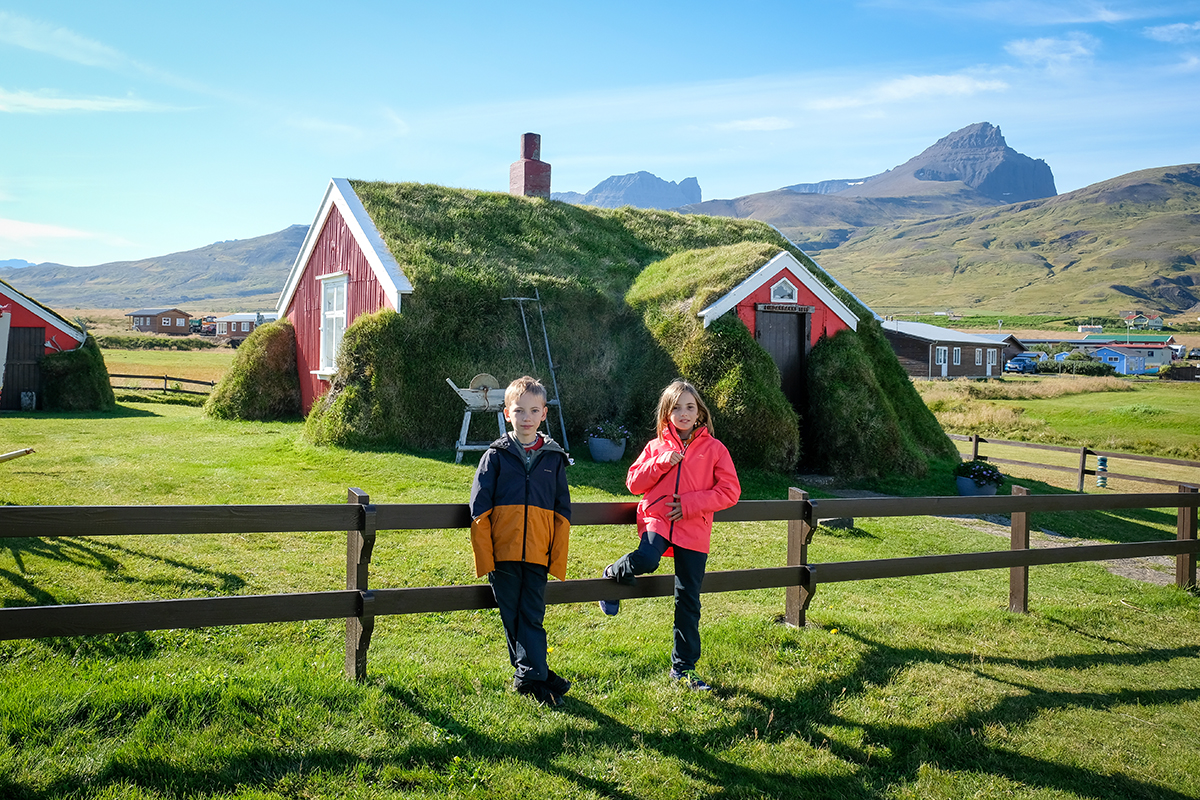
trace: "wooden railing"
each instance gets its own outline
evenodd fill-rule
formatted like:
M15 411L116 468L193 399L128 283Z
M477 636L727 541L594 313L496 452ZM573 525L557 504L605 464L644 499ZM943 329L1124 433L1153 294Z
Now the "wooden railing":
M154 375L135 375L110 373L109 378L136 379L158 382L162 381L161 391L203 395L207 395L215 385L215 381L207 381L187 379L165 375L160 376ZM209 387L209 391L194 391L173 386L170 384L184 384L184 383ZM143 388L122 385L111 387L117 389L138 389ZM158 390L157 385L153 389Z
M971 436L948 434L950 439L972 443L971 458L985 460L995 464L1008 464L1047 470L1074 473L1077 477L1077 492L1083 492L1085 476L1101 474L1109 477L1144 483L1172 486L1179 485L1181 481L1119 473L1108 470L1099 471L1088 466L1088 456L1095 456L1128 461L1178 466L1200 469L1200 462L1093 449L1086 447L1069 447L996 439L987 439L975 434ZM1069 453L1078 456L1078 467L1073 467L1007 459L983 455L980 451L980 444L1033 449ZM1195 476L1200 483L1200 470Z
M793 488L787 500L744 501L714 516L720 522L788 520L786 564L780 567L709 572L702 591L717 592L785 588L785 621L801 627L818 583L827 583L1002 568L1010 569L1010 610L1027 612L1029 566L1165 555L1176 557L1176 585L1196 586L1197 518L1200 496L1194 486L1180 486L1180 493L1030 495L1017 486L1012 496L815 499ZM0 506L0 539L89 536L347 531L347 589L319 592L0 608L0 640L342 618L346 620L346 675L360 680L365 677L368 650L376 616L489 608L496 605L487 583L452 586L370 589L369 568L379 531L468 528L470 520L466 504L412 504L372 505L363 491L350 488L346 505L146 506ZM1012 529L1010 550L814 564L807 557L819 512L821 518L985 514L1010 514ZM1028 514L1051 511L1100 511L1132 508L1177 508L1177 539L1029 550ZM642 575L635 586L622 586L601 578L553 582L546 587L547 605L672 595L673 575ZM633 502L572 504L572 525L633 525L636 506Z

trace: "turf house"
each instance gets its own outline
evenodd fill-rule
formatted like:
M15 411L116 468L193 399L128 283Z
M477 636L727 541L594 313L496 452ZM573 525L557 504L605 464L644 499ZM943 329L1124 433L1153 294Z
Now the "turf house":
M464 408L446 379L462 387L476 374L487 372L505 382L528 372L550 385L541 325L550 344L567 437L579 441L584 429L606 418L627 424L638 446L653 435L653 405L662 386L679 375L695 382L713 410L716 430L741 466L849 474L924 473L930 461L954 457L954 448L912 387L872 313L773 228L760 222L632 208L606 209L583 207L537 198L424 184L332 180L280 296L279 322L295 331L295 372L307 436L316 442L355 447L451 450ZM781 381L780 354L763 346L759 312L776 313L795 354L783 363L786 386ZM477 436L495 436L495 418L481 420ZM233 406L221 416L244 416Z
M0 410L34 409L60 411L102 410L113 407L115 400L101 352L94 339L83 330L48 307L0 279Z

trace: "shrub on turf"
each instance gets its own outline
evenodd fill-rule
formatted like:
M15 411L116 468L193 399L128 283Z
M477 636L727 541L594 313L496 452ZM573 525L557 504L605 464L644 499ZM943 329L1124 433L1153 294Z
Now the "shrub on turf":
M256 327L238 349L229 370L214 389L204 406L206 415L221 419L262 420L281 419L300 416L300 393L296 356L295 331L290 322L285 319Z
M43 406L47 411L87 411L112 409L116 404L108 372L99 347L94 337L89 334L78 349L43 356L41 363Z

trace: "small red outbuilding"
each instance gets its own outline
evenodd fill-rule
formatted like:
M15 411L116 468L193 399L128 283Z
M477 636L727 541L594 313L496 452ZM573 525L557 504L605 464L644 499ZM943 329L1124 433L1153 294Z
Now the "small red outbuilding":
M0 280L0 410L17 410L21 408L21 394L33 392L35 398L41 390L40 360L45 355L78 348L86 339L86 333L47 307L17 290L5 281Z

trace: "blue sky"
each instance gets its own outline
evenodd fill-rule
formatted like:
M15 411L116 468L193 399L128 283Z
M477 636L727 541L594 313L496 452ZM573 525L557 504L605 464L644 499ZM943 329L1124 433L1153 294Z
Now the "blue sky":
M585 191L610 175L646 170L670 181L697 176L706 199L737 197L794 183L867 176L898 165L953 130L984 120L999 126L1012 148L1050 163L1060 193L1138 169L1200 161L1200 2L1047 2L1043 0L811 2L608 2L602 3L344 2L7 2L0 2L0 258L82 265L155 256L309 223L330 177L424 182L504 192L522 132L540 132L556 190Z

